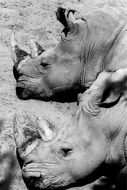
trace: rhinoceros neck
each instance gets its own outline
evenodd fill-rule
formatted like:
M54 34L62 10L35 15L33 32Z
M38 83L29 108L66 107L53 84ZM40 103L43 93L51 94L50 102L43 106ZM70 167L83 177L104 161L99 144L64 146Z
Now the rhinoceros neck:
M109 53L122 30L125 24L120 22L121 21L117 20L109 14L101 11L99 13L97 12L92 13L94 14L87 15L87 17L83 19L86 23L87 27L87 35L86 40L84 44L84 60L83 58L84 64L84 68L82 76L82 84L86 87L90 87L91 85L95 80L98 74L103 70L105 70L107 64L111 64L106 62Z
M117 39L116 38L115 42L112 47L107 57L106 58L104 64L105 62L105 70L111 71L115 71L119 69L126 68L127 68L127 52L126 54L127 50L127 24L125 24Z
M124 121L122 122L121 123L121 127L117 128L117 130L113 130L112 132L110 128L110 132L106 132L105 135L106 135L108 152L107 157L105 161L105 164L107 168L111 168L115 167L117 170L118 171L120 170L127 165L127 133L126 118L122 120ZM125 113L125 116L124 117L127 115ZM124 114L124 113L122 114L123 116ZM117 118L117 115L116 116ZM113 128L113 125L112 126Z

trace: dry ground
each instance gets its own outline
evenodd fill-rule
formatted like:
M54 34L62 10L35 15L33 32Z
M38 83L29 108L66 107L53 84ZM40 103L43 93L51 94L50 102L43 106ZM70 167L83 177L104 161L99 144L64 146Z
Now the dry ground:
M81 14L89 11L96 8L105 6L105 4L116 7L122 7L120 8L126 11L126 13L121 17L126 17L126 14L127 0L65 0L49 0L51 1L43 0L0 0L0 153L4 152L8 148L15 154L15 145L13 137L13 117L14 113L18 110L25 111L29 111L35 115L42 115L48 117L48 116L60 126L66 125L69 119L69 116L74 113L76 107L76 103L68 103L46 102L34 100L29 100L25 101L17 99L15 92L15 82L12 71L13 64L9 50L9 38L12 30L16 31L16 35L20 45L26 49L29 50L27 46L29 38L34 38L42 44L46 49L56 44L60 37L60 32L62 29L62 25L56 20L55 13L57 7L61 5L69 8L77 9ZM11 186L11 190L27 190L26 186L22 180L21 173L18 163L16 163L16 170L14 175L15 177ZM0 178L4 171L3 165L0 165Z

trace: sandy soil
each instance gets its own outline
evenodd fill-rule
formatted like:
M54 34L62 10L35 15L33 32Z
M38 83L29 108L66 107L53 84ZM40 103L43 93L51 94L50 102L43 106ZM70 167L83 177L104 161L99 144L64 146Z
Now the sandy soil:
M0 155L7 149L11 150L15 154L15 145L13 137L13 115L17 110L30 112L35 115L49 117L60 127L67 124L69 120L69 116L73 114L76 109L76 103L68 103L46 102L34 100L29 100L25 101L17 99L15 92L15 82L12 71L13 64L10 53L9 48L9 38L12 30L16 31L16 36L21 46L29 51L27 44L29 38L34 38L42 44L46 48L52 47L56 44L60 37L60 32L62 29L62 25L56 20L55 13L57 6L64 6L75 9L78 11L77 15L82 14L96 8L105 6L105 4L116 7L122 7L123 11L127 6L127 1L125 0L85 0L49 0L51 1L43 0L0 0ZM11 190L27 190L27 189L21 177L21 171L17 162L16 160L16 169L14 176L15 176L11 186ZM1 179L3 166L0 165L1 168L0 173L0 177ZM123 17L127 16L125 13Z

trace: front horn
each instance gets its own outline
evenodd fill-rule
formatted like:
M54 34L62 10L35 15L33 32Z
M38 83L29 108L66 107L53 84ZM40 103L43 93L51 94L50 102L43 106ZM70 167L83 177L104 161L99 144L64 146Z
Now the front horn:
M38 139L41 139L41 137L39 133L37 127L36 129L36 124L32 119L30 115L26 114L19 114L19 113L14 115L14 121L13 134L16 145L18 152L18 153L22 159L26 157L38 144Z
M26 59L24 58L30 55L30 54L20 48L17 43L15 37L14 33L12 32L10 40L10 45L11 55L14 62L15 66L18 66L19 62L23 60L24 59Z

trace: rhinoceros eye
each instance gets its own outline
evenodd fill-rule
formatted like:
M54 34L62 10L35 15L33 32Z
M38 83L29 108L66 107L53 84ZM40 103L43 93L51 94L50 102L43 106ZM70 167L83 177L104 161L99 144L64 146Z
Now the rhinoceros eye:
M60 158L64 157L64 158L71 155L73 151L73 149L71 148L61 148L59 151L59 155L62 157Z
M41 67L42 65L44 69L45 68L50 64L43 62L41 62Z
M47 68L45 67L49 66L49 63L47 59L44 58L40 60L40 64L43 68Z

